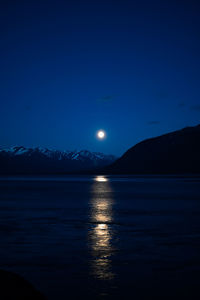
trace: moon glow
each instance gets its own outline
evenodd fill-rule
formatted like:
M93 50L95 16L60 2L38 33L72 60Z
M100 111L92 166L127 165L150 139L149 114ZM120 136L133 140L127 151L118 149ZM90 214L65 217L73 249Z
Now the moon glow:
M103 130L99 130L97 133L97 137L100 139L104 139L105 137L105 132Z

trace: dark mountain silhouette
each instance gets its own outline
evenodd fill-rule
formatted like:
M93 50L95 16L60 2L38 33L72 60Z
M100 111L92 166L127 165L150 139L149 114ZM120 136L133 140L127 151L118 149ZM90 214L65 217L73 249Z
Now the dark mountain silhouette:
M45 300L46 298L38 291L33 287L31 283L30 283L20 276L14 273L3 270L0 270L0 274L1 286L0 295L2 300L18 299L23 300Z
M118 159L105 170L106 173L117 174L179 174L200 173L200 125L193 127L187 127L183 129L157 137L144 140L128 150L122 157Z
M112 155L106 155L101 153L95 152L91 152L86 150L78 151L65 151L51 150L44 148L26 148L21 146L17 146L6 149L0 149L0 174L44 174L67 173L73 173L90 171L111 164L116 158Z

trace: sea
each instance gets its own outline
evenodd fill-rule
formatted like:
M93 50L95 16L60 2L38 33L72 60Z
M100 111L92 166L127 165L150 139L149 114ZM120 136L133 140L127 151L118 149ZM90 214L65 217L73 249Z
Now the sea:
M77 299L200 299L200 178L189 176L110 176L97 175L93 176L56 176L0 177L0 269L14 272L20 275L30 282L50 300Z

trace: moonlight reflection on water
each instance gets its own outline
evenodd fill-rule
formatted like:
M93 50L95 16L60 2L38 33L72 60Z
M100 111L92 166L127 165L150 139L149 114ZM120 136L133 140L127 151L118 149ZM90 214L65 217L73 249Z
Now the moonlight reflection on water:
M109 280L114 278L114 274L112 270L112 257L114 250L112 243L113 235L112 221L113 223L113 207L114 201L112 197L112 190L109 181L106 177L102 176L97 176L94 181L91 191L90 212L90 218L91 226L89 232L89 243L90 251L92 256L91 265L91 272L94 277L98 279L105 280Z
M108 179L104 176L96 176L94 179L94 181L99 182L108 182Z

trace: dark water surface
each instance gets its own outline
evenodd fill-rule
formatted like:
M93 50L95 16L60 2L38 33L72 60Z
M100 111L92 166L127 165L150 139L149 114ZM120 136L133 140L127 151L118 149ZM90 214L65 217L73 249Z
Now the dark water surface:
M200 299L199 285L200 281L200 180L191 178L137 177L106 177L100 176L84 177L26 178L0 178L0 268L18 273L28 280L50 299L124 299Z

